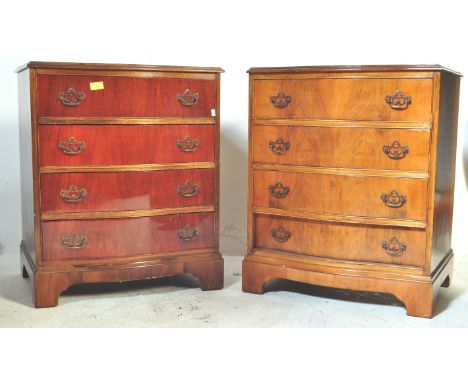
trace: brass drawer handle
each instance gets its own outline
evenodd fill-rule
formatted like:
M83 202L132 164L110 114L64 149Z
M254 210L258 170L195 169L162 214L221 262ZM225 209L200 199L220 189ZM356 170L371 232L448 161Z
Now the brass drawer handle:
M194 196L198 193L199 189L200 188L198 184L191 183L188 179L183 184L178 186L177 188L177 192L183 197L190 197Z
M186 89L183 94L178 94L177 98L180 103L184 106L190 107L198 103L199 98L199 94L197 93L192 92L190 89Z
M409 150L408 146L402 146L398 141L394 141L391 145L384 145L383 148L383 152L391 159L396 159L396 160L404 158L408 153L409 155Z
M188 241L195 240L199 235L199 233L197 229L193 228L189 225L186 225L185 228L178 231L178 236L181 240Z
M85 94L72 88L68 88L70 89L64 91L60 93L58 97L62 104L66 106L76 106L80 104L84 101L85 97Z
M400 243L396 238L395 236L388 241L383 241L382 243L382 247L383 249L388 255L393 256L401 256L403 253L407 248L406 244L402 242Z
M75 233L73 233L69 236L62 236L61 240L61 244L67 249L73 250L76 249L80 249L84 248L87 244L88 243L88 239L86 235L79 235Z
M182 139L177 141L177 147L178 147L184 152L191 152L195 151L198 147L199 145L199 141L195 139L194 139L187 135Z
M283 198L287 196L290 190L288 186L283 186L282 183L279 182L274 185L269 186L269 191L271 195L277 198Z
M68 203L75 203L81 201L86 197L87 193L86 189L78 189L75 185L71 185L68 189L69 190L61 190L60 195L63 201L67 202Z
M282 243L287 242L290 238L292 234L292 233L288 231L281 226L277 228L272 230L271 233L272 237L278 242Z
M287 97L281 90L276 96L271 96L270 101L276 108L285 108L292 100L292 96L288 95Z
M60 141L58 147L59 149L63 151L64 154L69 155L75 155L81 153L86 147L86 146L85 142L76 140L74 137L70 137L67 141Z
M405 96L399 89L393 96L387 95L385 98L386 103L389 104L392 109L397 110L404 110L408 108L408 107L412 102L412 97L410 96Z
M383 203L392 208L399 208L403 206L407 201L407 197L408 196L399 194L399 192L395 190L393 190L388 194L384 193L381 195L381 199Z
M269 147L272 151L274 153L278 155L282 155L288 151L290 147L290 143L284 141L280 138L279 138L275 141L270 141L269 143Z

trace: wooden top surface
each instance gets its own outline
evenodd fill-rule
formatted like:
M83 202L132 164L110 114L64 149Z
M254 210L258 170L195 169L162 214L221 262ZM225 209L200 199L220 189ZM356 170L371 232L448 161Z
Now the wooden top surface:
M129 64L115 64L93 63L83 63L61 62L47 62L31 61L24 65L23 65L16 69L16 72L20 72L28 68L53 69L95 70L112 71L140 71L163 72L180 72L203 73L223 73L224 69L217 67L203 67L181 66L165 66L151 65Z
M272 74L291 73L295 73L338 72L388 72L411 71L445 71L462 77L461 73L460 73L437 64L435 65L352 65L330 66L308 66L286 67L255 67L248 70L247 72L251 74Z

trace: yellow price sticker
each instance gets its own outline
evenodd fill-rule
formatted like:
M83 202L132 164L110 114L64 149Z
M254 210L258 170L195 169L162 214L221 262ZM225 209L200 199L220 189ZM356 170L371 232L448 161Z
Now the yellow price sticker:
M104 83L101 81L97 82L90 82L89 86L91 91L98 90L103 90L104 88Z

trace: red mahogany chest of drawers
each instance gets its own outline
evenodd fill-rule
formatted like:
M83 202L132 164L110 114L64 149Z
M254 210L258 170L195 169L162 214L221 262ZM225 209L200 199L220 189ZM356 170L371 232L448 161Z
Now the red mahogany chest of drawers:
M404 303L409 315L432 317L435 297L440 286L448 286L452 274L453 258L451 235L460 74L436 65L432 66L372 66L269 68L252 68L250 72L249 177L248 252L243 263L243 291L262 294L265 283L274 277L331 287L393 294Z
M223 285L223 260L218 249L219 191L219 124L220 68L31 62L19 69L19 92L22 222L21 265L23 277L31 277L36 307L57 306L59 294L73 284L144 279L186 273L190 273L197 277L203 290L220 289Z

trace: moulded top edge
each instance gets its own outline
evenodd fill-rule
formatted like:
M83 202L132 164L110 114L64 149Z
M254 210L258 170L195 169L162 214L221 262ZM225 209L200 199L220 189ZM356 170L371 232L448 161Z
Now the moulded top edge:
M308 66L286 67L258 67L250 68L246 73L255 74L270 74L293 73L310 73L343 72L387 72L410 71L443 71L451 73L458 76L463 76L458 72L439 65L435 64L433 65L352 65L330 66Z
M100 70L107 71L105 70L120 71L118 70L127 71L146 71L169 72L181 72L204 73L224 73L223 69L219 67L204 67L182 66L167 66L151 65L129 64L115 64L93 63L83 63L61 62L47 62L31 61L17 68L16 71L18 73L28 68L53 69L57 69Z

